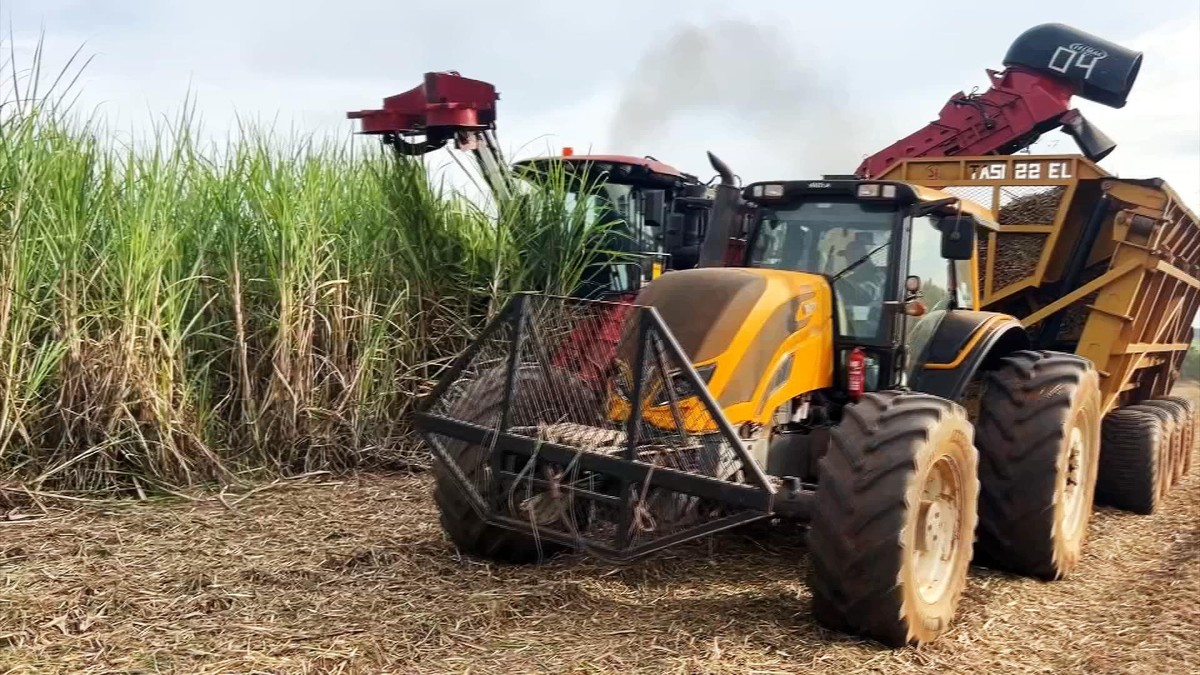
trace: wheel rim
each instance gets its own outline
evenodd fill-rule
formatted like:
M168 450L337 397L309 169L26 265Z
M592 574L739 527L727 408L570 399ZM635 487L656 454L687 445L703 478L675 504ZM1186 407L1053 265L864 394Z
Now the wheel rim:
M961 528L963 484L956 463L947 455L938 458L925 476L921 490L916 522L916 544L912 559L918 595L925 603L935 603L942 599L954 578L963 548L959 533Z
M1066 517L1065 524L1069 533L1078 532L1086 514L1086 479L1088 475L1090 458L1087 450L1084 432L1079 426L1072 428L1067 448L1067 462L1063 493Z

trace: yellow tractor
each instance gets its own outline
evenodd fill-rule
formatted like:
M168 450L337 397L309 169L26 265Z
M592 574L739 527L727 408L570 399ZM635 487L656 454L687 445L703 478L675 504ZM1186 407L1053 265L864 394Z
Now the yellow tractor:
M587 318L605 309L601 303L535 295L519 295L455 361L416 415L435 457L436 497L446 532L460 551L495 560L530 563L567 548L618 561L633 560L678 543L754 521L784 519L808 523L813 611L824 624L893 645L932 641L949 628L972 561L1044 579L1060 578L1078 565L1098 476L1104 399L1094 363L1069 351L1032 350L1031 333L1014 315L981 310L979 245L1002 231L989 209L946 192L893 180L817 180L751 184L739 196L756 207L741 267L717 266L671 272L649 283L626 314L615 351Z

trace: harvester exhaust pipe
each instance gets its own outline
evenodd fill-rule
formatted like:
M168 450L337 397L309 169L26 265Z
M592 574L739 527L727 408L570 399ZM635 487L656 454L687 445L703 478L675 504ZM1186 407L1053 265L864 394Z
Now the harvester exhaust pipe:
M709 216L707 229L702 243L697 267L724 267L728 243L737 215L737 208L740 197L733 172L726 163L709 151L707 155L713 168L719 174L721 182L715 188L716 192L712 209Z
M1116 144L1113 140L1092 124L1076 110L1071 110L1060 118L1063 132L1072 137L1084 155L1093 162L1098 162L1108 155L1116 148Z

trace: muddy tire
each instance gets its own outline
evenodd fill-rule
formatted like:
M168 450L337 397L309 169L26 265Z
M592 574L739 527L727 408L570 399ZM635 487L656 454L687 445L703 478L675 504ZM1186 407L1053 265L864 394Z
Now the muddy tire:
M866 394L860 403L846 407L841 424L833 432L829 449L820 462L816 506L807 539L812 561L811 589L813 614L821 623L836 630L868 637L893 647L932 641L948 630L964 588L972 552L979 487L977 478L978 456L972 442L973 429L962 407L944 399L920 393L883 392Z
M1164 399L1151 399L1140 402L1139 406L1156 407L1167 412L1172 417L1172 431L1169 448L1169 475L1168 488L1173 487L1182 477L1184 472L1185 452L1190 449L1190 445L1187 430L1190 425L1186 406L1176 401Z
M975 442L980 454L981 486L976 561L983 565L1048 580L1060 578L1073 571L1080 559L1091 514L1099 463L1101 432L1101 403L1098 376L1090 362L1071 354L1047 351L1019 351L1004 358L999 368L985 375Z
M505 563L535 563L565 550L565 546L487 523L474 509L442 463L434 460L434 499L439 509L442 528L459 551L470 556ZM578 378L562 370L527 367L518 371L517 394L513 402L513 424L517 426L536 423L535 414L542 419L590 424L598 423L585 411L591 411L598 416L599 407L594 395ZM504 396L505 368L499 368L482 374L448 410L447 417L491 428L498 424ZM487 499L504 500L492 481L488 448L453 439L443 439L444 447L466 477ZM584 514L572 513L572 517L580 518Z
M1097 502L1135 513L1149 515L1156 511L1163 496L1162 479L1165 437L1159 417L1146 410L1124 408L1113 411L1104 417L1102 431L1102 444L1096 491Z

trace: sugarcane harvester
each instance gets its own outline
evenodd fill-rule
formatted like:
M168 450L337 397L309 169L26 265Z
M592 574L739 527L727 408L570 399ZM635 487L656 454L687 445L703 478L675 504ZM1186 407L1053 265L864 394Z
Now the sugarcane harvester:
M641 289L627 315L604 379L585 378L554 355L594 348L574 330L603 303L533 294L518 296L452 364L414 415L434 457L435 490L443 528L459 551L504 562L533 562L569 548L616 561L632 561L673 545L757 521L784 519L807 524L813 613L824 625L895 646L932 641L949 630L973 561L1049 581L1078 568L1097 490L1134 511L1147 493L1160 503L1167 485L1185 471L1183 430L1194 411L1169 397L1188 325L1200 302L1200 224L1164 183L1110 177L1085 157L1012 157L995 151L985 155L898 159L876 176L754 182L739 190L725 171L698 268L664 274ZM1120 99L1129 93L1141 55L1059 25L1052 32L1063 47L1129 70ZM1033 267L1000 281L1004 237L1030 234L1042 236ZM1051 219L1034 224L1009 210L1031 185L1059 189ZM728 265L726 243L739 213L751 213L737 265ZM1080 314L1072 331L1046 323L1064 308ZM1003 300L1032 302L1017 310Z
M347 112L348 118L359 120L361 133L378 136L401 157L421 156L449 146L468 153L498 203L506 200L526 181L536 182L548 176L563 176L568 184L568 198L586 204L594 219L603 223L604 240L594 247L601 252L585 269L573 296L604 300L603 309L576 327L576 340L589 340L594 347L585 366L588 381L605 376L623 322L639 287L668 269L686 269L697 265L714 198L712 188L697 178L654 158L617 155L577 155L568 147L561 156L531 158L509 165L495 136L499 95L494 85L449 71L426 73L421 85L384 99L382 108ZM557 357L559 365L578 355L564 349ZM710 161L722 171L725 166L710 153Z
M599 266L613 275L608 287L612 295L623 296L668 268L685 269L696 265L712 202L712 190L696 177L654 158L617 155L577 155L568 147L561 156L526 159L509 166L495 136L499 95L494 85L450 72L427 72L421 85L384 99L382 108L347 112L348 118L359 120L362 134L377 135L400 156L419 156L450 146L469 154L493 195L502 201L523 180L536 180L561 168L572 185L572 198L592 201L597 218L609 218L620 226L612 229L616 236L603 247L621 255L625 263ZM629 275L628 260L640 264L640 274Z

